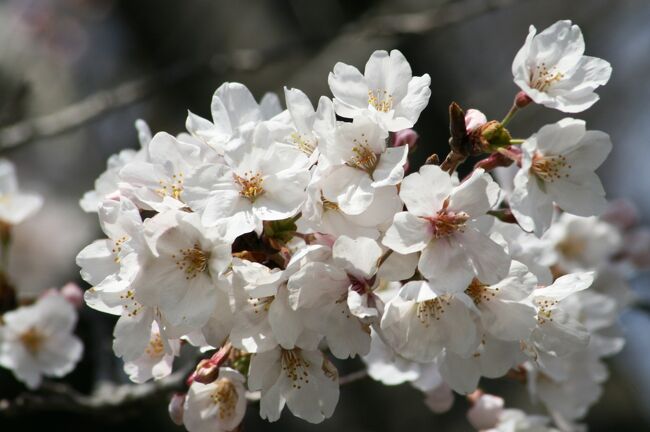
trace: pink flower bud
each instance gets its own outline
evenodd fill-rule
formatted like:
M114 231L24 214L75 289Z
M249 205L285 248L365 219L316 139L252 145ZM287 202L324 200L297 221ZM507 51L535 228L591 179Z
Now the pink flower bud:
M426 392L425 403L430 410L437 414L447 412L452 407L454 400L454 395L453 393L447 384L444 383L431 390Z
M81 288L77 284L70 282L62 287L60 291L61 295L71 304L78 309L83 305L83 292Z
M183 393L175 393L172 397L170 401L168 406L168 410L171 420L177 425L183 425L184 404L186 395Z
M532 100L525 92L521 91L520 90L515 97L515 101L514 102L518 109L519 108L523 108L532 102Z
M465 114L465 124L467 133L469 134L473 131L487 122L487 118L481 111L474 109L469 109Z
M320 244L325 246L332 247L336 239L334 236L328 234L314 233L315 243L316 244Z
M405 129L395 133L394 136L393 146L398 147L406 145L412 150L415 146L419 137L419 135L412 129Z
M503 410L504 402L502 398L488 394L483 394L477 398L474 404L467 413L467 417L472 426L478 430L490 429L496 426Z

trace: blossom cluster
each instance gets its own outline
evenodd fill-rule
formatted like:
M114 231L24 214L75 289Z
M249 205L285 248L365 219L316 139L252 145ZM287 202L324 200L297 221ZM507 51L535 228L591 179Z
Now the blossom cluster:
M80 287L69 283L60 290L54 289L46 290L37 299L21 298L19 290L12 283L8 274L9 255L13 228L34 214L42 207L43 199L38 194L20 192L14 166L8 160L0 159L0 353L0 366L12 371L15 377L30 389L35 389L39 387L44 377L61 377L72 371L81 358L83 347L81 340L72 334L77 321L77 312L75 306L82 306Z
M84 210L97 213L106 238L93 242L77 255L82 277L92 286L84 296L89 307L119 316L114 331L114 349L134 383L168 376L182 346L193 345L203 358L187 381L187 393L174 396L169 408L173 419L191 431L231 431L242 422L248 398L259 397L259 414L270 421L277 420L285 406L295 416L317 424L333 414L339 398L339 377L334 362L357 356L364 357L370 376L389 385L410 382L427 394L427 404L437 412L451 407L452 393L471 394L482 378L514 377L525 381L532 395L544 404L556 423L569 429L597 398L607 373L601 359L619 351L624 343L617 331L617 317L629 298L620 272L621 228L597 218L607 207L604 190L595 172L613 147L607 134L586 129L585 121L569 118L545 126L524 140L512 139L506 127L516 112L533 103L571 113L583 111L599 99L594 90L608 81L611 69L606 61L584 55L582 31L569 21L560 21L537 35L534 27L513 62L514 82L522 89L504 121L490 121L479 111L450 106L451 152L439 166L434 156L417 171L410 172L409 154L416 148L417 134L412 130L430 98L430 75L415 76L401 51L374 51L362 72L353 66L338 62L327 78L333 97L321 96L315 108L302 90L284 88L284 110L277 96L269 93L258 102L242 83L225 83L216 90L211 102L211 120L189 112L183 134L151 133L144 121L137 121L141 149L123 151L109 159L107 170L80 202ZM508 411L503 429L495 423L484 428L523 431L526 424L547 425L547 421L530 423L524 413ZM483 158L466 177L456 169L470 156Z

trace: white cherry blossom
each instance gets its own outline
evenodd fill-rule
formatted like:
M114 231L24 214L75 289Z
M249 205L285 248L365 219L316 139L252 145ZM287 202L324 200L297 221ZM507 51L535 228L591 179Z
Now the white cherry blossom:
M334 98L334 106L338 115L349 118L355 118L361 116L367 116L388 131L397 131L412 127L427 104L431 93L429 87L431 79L428 73L418 77L412 77L411 67L400 51L392 50L390 54L386 51L375 51L365 65L365 71L363 75L354 67L341 62L337 63L327 79Z
M556 123L544 126L522 144L522 162L521 167L514 180L514 190L510 198L511 209L520 225L527 231L534 231L537 236L541 236L551 224L553 213L553 202L566 212L580 216L591 216L600 214L606 207L605 192L601 183L594 171L601 165L611 150L612 146L609 136L601 131L586 131L585 121L566 118Z
M183 417L183 423L189 432L229 432L235 430L243 420L246 409L246 391L244 386L245 378L233 368L221 367L218 376L214 382L207 384L203 384L196 381L192 383L185 399Z
M71 372L82 356L83 346L81 342L73 333L77 320L77 314L71 304L58 294L49 294L38 299L33 305L20 307L3 315L3 322L0 326L0 365L12 371L16 378L32 389L39 387L44 376L51 377L61 377Z
M151 379L158 380L171 374L174 357L179 355L180 351L180 340L174 340L166 341L161 335L158 325L154 320L151 327L151 333L149 341L144 353L139 358L124 364L124 371L134 383L143 383ZM166 343L169 347L164 347Z
M592 106L600 97L593 91L598 87L607 83L611 74L611 65L603 59L583 55L585 50L585 45L582 33L579 27L567 19L555 23L537 35L535 27L531 26L525 43L516 56L512 65L512 71L515 83L536 103L565 112L572 113L581 112Z
M285 404L294 415L311 423L319 423L332 415L338 401L339 395L338 373L335 367L323 355L320 351L312 351L297 349L287 350L278 347L272 350L262 353L254 354L251 359L248 380L249 389L261 391L260 416L271 421L277 421Z
M387 186L394 186L402 180L404 173L404 167L408 154L408 146L394 147L387 147L387 133L366 117L357 117L350 123L340 123L332 140L325 140L321 145L321 150L323 157L331 168L322 184L323 197L329 201L336 202L342 211L351 215L356 215L365 211L372 204L376 191Z
M233 82L226 82L217 89L213 96L211 106L212 121L207 120L189 111L186 123L186 128L191 135L211 146L217 153L222 154L231 140L243 132L251 130L260 122L271 119L282 112L277 95L268 92L258 104L248 88L244 84Z
M259 124L224 153L225 164L204 164L187 181L185 187L186 199L191 208L201 213L203 225L214 226L224 220L229 221L234 231L233 237L252 230L261 232L262 220L279 220L294 216L299 210L305 198L305 190L309 181L309 172L304 162L305 155L293 146L281 145L274 141L272 128L267 124ZM296 158L302 157L303 161Z
M406 177L401 185L400 196L407 208L406 212L397 213L383 240L383 244L401 254L405 254L422 251L417 269L437 288L448 292L463 291L475 275L486 283L495 283L507 276L510 259L502 247L489 238L474 221L493 207L498 199L499 187L482 169L475 170L470 178L455 187L450 176L435 165L424 165L419 172Z

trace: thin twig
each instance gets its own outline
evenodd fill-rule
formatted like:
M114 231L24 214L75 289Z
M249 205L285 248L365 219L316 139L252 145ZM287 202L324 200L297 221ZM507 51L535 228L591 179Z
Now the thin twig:
M339 385L341 386L349 384L362 379L368 376L368 373L366 369L363 369L358 371L350 373L346 375L339 378Z

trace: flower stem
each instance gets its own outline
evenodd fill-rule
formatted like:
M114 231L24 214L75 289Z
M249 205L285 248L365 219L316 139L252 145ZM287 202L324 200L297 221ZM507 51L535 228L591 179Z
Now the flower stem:
M514 103L511 108L501 122L501 124L504 128L508 124L519 110L518 106Z
M523 139L511 139L510 141L510 145L520 145L524 143L526 141Z

